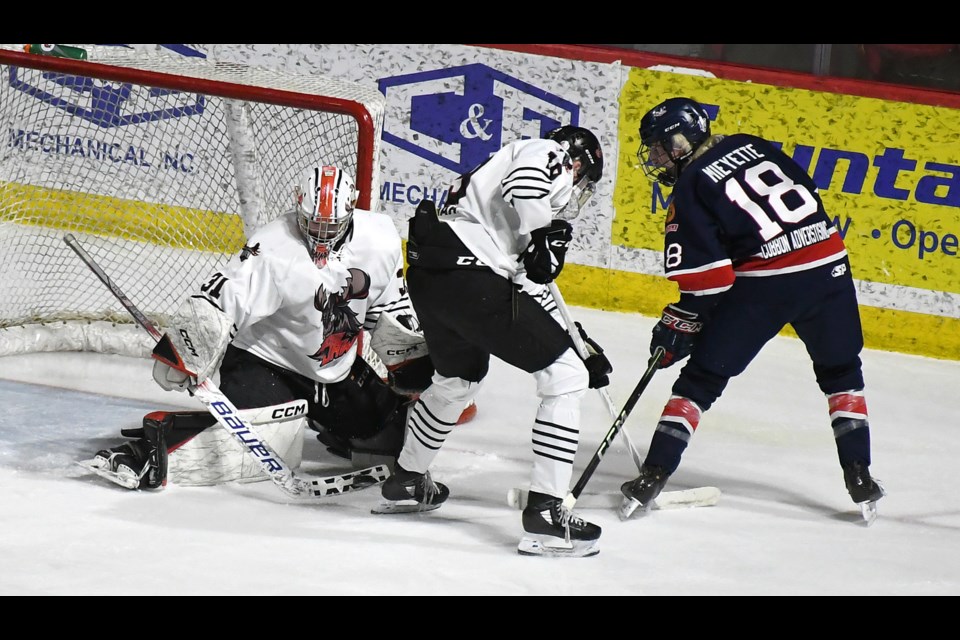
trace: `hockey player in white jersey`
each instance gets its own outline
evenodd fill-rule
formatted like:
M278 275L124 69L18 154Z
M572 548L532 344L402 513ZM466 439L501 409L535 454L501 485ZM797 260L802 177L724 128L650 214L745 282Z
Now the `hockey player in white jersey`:
M528 505L521 514L524 533L517 550L522 554L584 556L598 553L601 528L572 514L561 502L569 491L579 439L581 399L588 388L606 385L611 368L602 351L590 356L587 363L578 356L547 286L560 273L573 228L569 222L593 194L603 170L603 155L597 137L584 127L564 126L547 133L544 138L510 142L453 185L440 212L433 202L422 202L410 222L407 251L410 296L420 320L437 374L409 412L405 441L393 475L381 486L382 499L374 513L437 509L450 495L447 486L433 480L428 470L464 408L477 394L488 370L491 355L534 375L540 402L532 428L533 464Z
M153 377L166 390L184 390L218 372L220 389L240 409L260 408L261 434L293 469L300 464L305 424L318 431L318 438L333 452L353 459L354 467L393 462L402 444L406 408L412 396L428 385L433 369L419 325L406 293L400 237L390 216L356 209L357 192L351 176L340 167L317 165L304 170L295 185L293 209L253 233L244 249L182 302L175 326L168 333L193 378L156 360ZM207 484L267 477L223 429L209 428L215 423L208 411L155 412L144 417L143 428L122 431L135 440L97 453L92 463L107 475L114 474L129 488L157 488L169 479L176 484ZM362 356L365 334L372 335L371 346L389 372L387 385Z

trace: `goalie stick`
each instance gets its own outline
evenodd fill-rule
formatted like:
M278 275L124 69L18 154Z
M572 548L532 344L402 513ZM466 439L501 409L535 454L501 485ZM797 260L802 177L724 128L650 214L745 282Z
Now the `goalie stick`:
M267 442L261 439L252 425L242 416L234 405L219 389L209 377L199 384L189 389L190 393L204 404L220 426L227 430L258 463L273 483L288 496L298 498L314 498L331 496L374 485L385 480L390 475L386 465L378 465L346 474L323 477L298 477ZM141 327L158 342L153 357L187 373L191 373L182 367L182 360L167 335L161 333L139 309L129 299L70 233L64 235L64 241L113 294ZM157 350L163 354L162 358L157 355Z

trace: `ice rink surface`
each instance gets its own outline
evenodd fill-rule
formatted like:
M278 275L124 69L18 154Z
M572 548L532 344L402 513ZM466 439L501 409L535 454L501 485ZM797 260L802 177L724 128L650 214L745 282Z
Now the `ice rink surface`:
M380 491L375 487L306 505L287 498L270 482L209 487L168 486L159 491L128 491L87 473L73 462L121 442L120 428L138 426L144 413L163 408L203 408L189 396L162 391L151 379L149 360L83 353L35 354L0 357L0 595L910 595L960 595L960 493L956 489L956 461L960 453L960 362L873 351L863 353L873 444L873 473L886 487L875 525L866 528L844 488L823 395L819 392L801 342L777 337L706 414L667 490L714 485L723 491L717 506L652 512L622 523L613 509L621 484L637 471L621 440L607 453L579 501L578 513L604 527L599 556L563 560L519 556L520 514L506 505L507 490L527 483L530 466L530 427L538 404L531 376L495 360L479 397L477 418L455 430L434 464L434 477L450 486L451 498L441 509L425 514L371 515ZM615 368L609 391L619 408L645 369L652 318L572 307L571 313L605 349ZM625 425L642 454L680 367L658 371ZM585 397L576 479L613 421L596 391ZM302 473L326 475L347 470L350 465L326 452L307 431Z

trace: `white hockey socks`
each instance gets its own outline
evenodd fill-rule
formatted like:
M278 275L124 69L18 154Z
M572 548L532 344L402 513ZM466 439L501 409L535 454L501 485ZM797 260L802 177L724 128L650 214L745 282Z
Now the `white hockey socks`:
M467 405L474 399L480 388L480 383L471 383L459 378L447 378L435 373L432 383L421 395L408 411L406 431L403 450L398 458L398 464L405 470L420 473L426 472Z
M579 443L580 407L582 392L544 398L538 410L532 432L533 465L530 484L530 490L561 498L567 495L570 489L574 461Z

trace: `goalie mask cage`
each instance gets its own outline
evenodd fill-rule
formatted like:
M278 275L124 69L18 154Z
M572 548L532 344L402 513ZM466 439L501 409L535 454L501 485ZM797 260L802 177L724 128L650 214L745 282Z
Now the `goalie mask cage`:
M0 49L0 115L5 143L0 152L0 355L39 351L83 350L144 356L152 349L152 339L136 325L112 295L63 241L64 233L73 233L115 282L161 330L175 322L173 315L184 297L242 249L251 231L293 207L293 184L300 170L314 163L341 165L356 177L360 208L371 209L379 188L379 151L386 101L375 88L323 76L289 73L203 59L103 51L93 63Z

